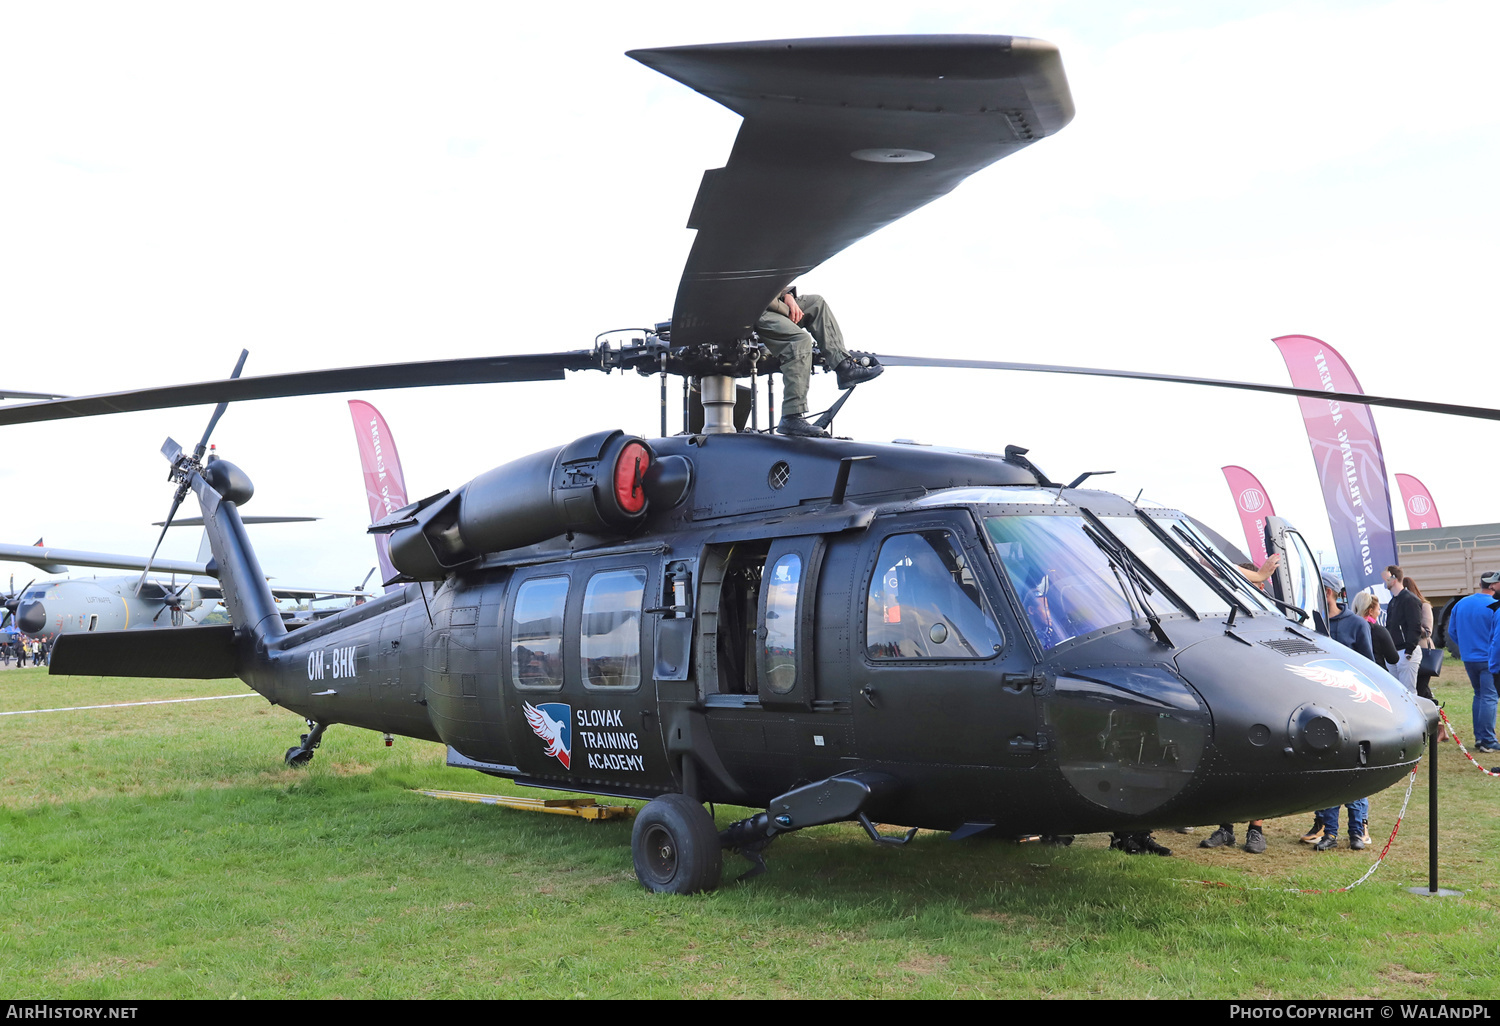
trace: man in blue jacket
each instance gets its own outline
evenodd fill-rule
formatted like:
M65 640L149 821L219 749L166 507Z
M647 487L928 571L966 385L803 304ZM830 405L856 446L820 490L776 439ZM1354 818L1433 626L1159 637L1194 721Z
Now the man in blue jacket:
M1343 597L1344 587L1342 580L1336 575L1328 571L1322 571L1322 579L1327 607L1331 611L1328 632L1332 639L1350 648L1369 659L1375 661L1372 638L1369 623L1346 606L1339 604L1339 598Z
M1500 571L1488 571L1481 576L1481 591L1455 603L1449 617L1448 636L1457 647L1474 692L1472 715L1475 749L1480 752L1500 752L1496 734L1496 717L1500 699L1492 666L1500 666L1494 650L1497 599L1500 595Z

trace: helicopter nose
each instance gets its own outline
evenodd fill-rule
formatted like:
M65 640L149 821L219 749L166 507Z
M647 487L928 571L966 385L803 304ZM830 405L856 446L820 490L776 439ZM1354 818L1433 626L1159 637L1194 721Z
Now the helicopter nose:
M1211 637L1177 654L1177 668L1209 705L1214 725L1212 766L1205 781L1220 800L1253 816L1289 814L1366 797L1399 780L1422 754L1429 720L1417 698L1381 667L1333 641L1285 632Z
M32 634L38 633L46 626L47 616L44 605L38 601L30 601L22 604L19 608L16 620L18 628L25 633Z

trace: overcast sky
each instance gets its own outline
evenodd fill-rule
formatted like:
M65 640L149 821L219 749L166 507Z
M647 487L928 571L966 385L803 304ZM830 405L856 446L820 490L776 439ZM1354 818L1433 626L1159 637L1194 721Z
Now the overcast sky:
M987 2L966 4L801 3L786 22L699 3L569 4L530 14L513 4L9 4L0 9L0 328L6 388L85 394L226 376L244 346L249 374L412 359L587 348L599 331L667 319L692 234L684 227L702 171L726 160L739 118L622 55L631 48L791 36L956 32L1037 36L1060 46L1078 112L1073 123L807 274L802 289L830 297L854 346L879 352L1075 364L1287 383L1272 336L1310 333L1341 351L1369 392L1498 407L1495 348L1498 4L1478 2ZM1318 548L1332 545L1296 400L1203 389L1026 375L893 370L857 394L837 423L841 434L1000 449L1015 442L1056 479L1112 468L1105 488L1177 506L1241 538L1222 464L1247 466ZM122 552L148 551L172 494L158 450L167 434L190 446L211 412L205 407L2 429L0 540ZM251 528L265 569L284 582L351 587L374 563L347 397L239 403L221 421L214 441L258 486L248 513L322 516L320 523ZM491 466L605 427L656 434L656 381L580 373L566 382L367 393L389 419L414 497L457 486ZM1492 475L1500 424L1378 410L1388 469L1423 478L1448 524L1500 521ZM182 530L164 552L191 559L197 533ZM830 377L816 377L814 408L835 397Z

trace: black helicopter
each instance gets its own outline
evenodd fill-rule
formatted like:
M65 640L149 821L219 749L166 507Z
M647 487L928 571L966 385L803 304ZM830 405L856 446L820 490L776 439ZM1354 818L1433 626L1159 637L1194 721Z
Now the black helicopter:
M218 402L246 399L421 385L561 379L567 371L629 369L662 376L663 438L601 431L504 465L380 520L403 589L289 633L277 611L238 514L254 489L239 467L166 443L177 500L197 496L232 623L156 634L98 633L60 639L51 672L201 678L235 676L310 722L286 762L306 763L334 723L446 743L451 763L542 788L645 799L631 838L637 876L651 890L688 893L716 886L724 848L760 860L776 835L833 821L858 820L875 842L903 844L919 826L965 835L1128 831L1287 814L1371 795L1410 772L1435 714L1381 669L1315 631L1319 591L1292 549L1273 598L1246 583L1230 545L1188 516L1049 478L1015 445L1001 454L760 432L757 379L777 369L752 331L769 298L833 253L950 190L969 174L1065 126L1073 106L1055 47L1014 37L935 36L777 41L635 51L631 55L745 116L728 166L706 173L689 222L698 232L669 322L618 347L241 378L0 409L0 424ZM884 356L885 366L933 365L1106 374L1253 389L1500 419L1494 410L1130 372ZM685 378L684 433L665 438L666 377ZM705 801L765 809L718 832ZM792 236L761 213L791 201L810 214ZM876 823L903 823L911 833L883 835Z

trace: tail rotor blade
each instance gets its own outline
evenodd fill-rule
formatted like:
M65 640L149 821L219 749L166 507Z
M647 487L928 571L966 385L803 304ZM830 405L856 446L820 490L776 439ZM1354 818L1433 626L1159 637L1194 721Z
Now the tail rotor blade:
M180 483L160 534L135 589L135 594L139 596L161 544L189 490L190 475L199 468L213 430L228 405L227 400L219 402L191 458L189 466L181 472ZM161 451L171 464L173 468L169 479L179 477L179 468L184 459L181 446L169 437L163 445ZM229 380L239 379L248 356L248 350L242 350ZM175 576L167 594L176 595Z
M228 401L221 401L217 406L198 445L195 450L195 458L201 459L207 447L209 437L217 423L227 409ZM239 379L248 355L248 350L242 350L234 370L230 376L230 380Z
M163 540L172 523L174 517L185 497L181 490L175 497L165 521L164 525L135 589L135 594L139 596L149 573L151 566Z

